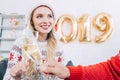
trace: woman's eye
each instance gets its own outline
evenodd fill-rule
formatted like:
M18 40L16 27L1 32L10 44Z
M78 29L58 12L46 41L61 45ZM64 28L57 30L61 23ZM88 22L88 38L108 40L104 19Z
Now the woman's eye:
M42 18L43 16L42 15L38 15L37 18Z
M48 15L48 18L53 18L53 16L52 15Z

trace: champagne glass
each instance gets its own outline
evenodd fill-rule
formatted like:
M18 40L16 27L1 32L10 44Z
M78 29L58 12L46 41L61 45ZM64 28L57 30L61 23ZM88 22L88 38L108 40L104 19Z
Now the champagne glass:
M26 37L26 35L24 36L22 42L23 40L22 46L23 52L25 55L23 56L26 56L33 61L37 61L36 62L40 61L41 57L40 59L40 55L39 48L37 43L39 32L37 31L32 31L32 34L30 31L29 33ZM31 34L30 35L30 33L31 33Z
M55 54L49 54L48 59L48 60L52 60L51 59L56 61L57 62L61 63L62 65L64 60L63 55L63 50L59 48L56 52ZM47 76L47 80L58 80L57 76L53 75L55 74L50 74L48 75Z
M53 74L47 74L46 79L49 80L55 80L56 78L57 77ZM55 60L56 59L52 57L51 59L49 56L49 59L46 61L53 59L51 60Z
M25 77L29 79L30 75L33 75L31 74L36 73L37 76L38 71L39 63L40 65L41 58L38 45L37 43L39 32L35 31L31 32L33 31L26 31L24 34L26 35L23 35L22 39L22 43L21 47L22 49L23 61L28 62L29 62L29 66L30 65L28 70L27 73L28 71L27 75L29 75Z

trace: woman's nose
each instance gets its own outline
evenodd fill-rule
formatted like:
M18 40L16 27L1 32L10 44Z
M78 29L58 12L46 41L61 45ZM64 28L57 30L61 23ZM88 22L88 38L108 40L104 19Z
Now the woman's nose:
M46 17L44 17L43 20L43 22L48 22L50 20Z

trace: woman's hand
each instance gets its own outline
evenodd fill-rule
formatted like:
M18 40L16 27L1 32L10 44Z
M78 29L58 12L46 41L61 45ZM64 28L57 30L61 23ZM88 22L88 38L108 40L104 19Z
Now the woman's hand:
M55 61L55 60L51 60L46 63L40 66L40 72L45 76L50 75L48 74L53 74L62 79L68 78L70 75L69 69L61 64Z
M21 74L25 74L27 70L29 63L27 62L28 63L22 62L20 62L16 64L10 69L10 74L15 80L19 80L21 78Z

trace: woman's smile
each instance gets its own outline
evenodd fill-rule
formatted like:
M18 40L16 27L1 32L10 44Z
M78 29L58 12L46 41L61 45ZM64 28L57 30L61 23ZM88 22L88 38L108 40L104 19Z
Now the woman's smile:
M47 30L50 26L51 25L42 25L40 26L43 30Z

